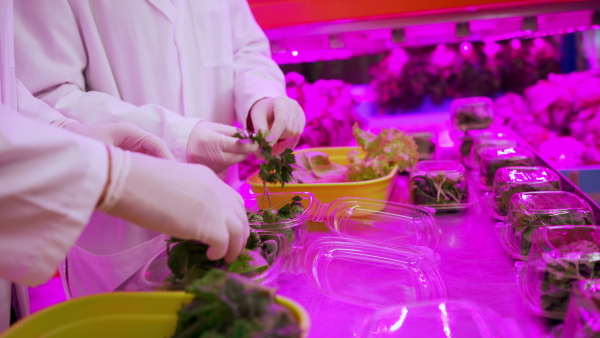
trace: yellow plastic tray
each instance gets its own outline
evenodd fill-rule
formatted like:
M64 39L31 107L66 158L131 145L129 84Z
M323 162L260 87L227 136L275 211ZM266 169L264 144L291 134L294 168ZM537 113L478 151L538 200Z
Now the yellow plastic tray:
M394 179L397 174L397 168L395 168L387 175L377 179L367 181L355 182L329 183L291 184L287 184L282 188L280 184L267 184L269 192L309 192L313 194L317 200L323 203L328 203L340 197L358 197L381 200L387 200L392 190ZM317 151L327 153L332 161L337 164L348 165L347 155L350 150L361 149L356 147L322 147L320 148L309 148L295 151L295 154L312 151ZM259 177L257 172L246 180L255 194L260 194L264 193L263 183Z
M3 338L30 337L58 338L69 337L103 338L108 337L132 337L157 338L170 337L174 334L177 320L177 311L192 300L193 296L182 292L116 292L82 297L64 302L36 313L18 322L0 336ZM294 301L282 296L275 296L276 302L289 308L303 331L303 337L307 334L310 324L310 319L305 309Z

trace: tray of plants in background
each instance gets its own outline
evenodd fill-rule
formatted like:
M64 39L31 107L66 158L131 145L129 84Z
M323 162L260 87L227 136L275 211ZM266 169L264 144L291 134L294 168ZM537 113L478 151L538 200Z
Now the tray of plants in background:
M451 104L451 120L455 127L460 130L463 131L488 128L493 122L494 115L492 102L490 98L484 97L470 97L468 98L455 99Z
M593 213L588 203L572 193L561 191L541 191L537 192L524 192L514 194L511 198L506 224L500 224L499 229L500 240L509 255L516 259L527 260L530 252L532 235L535 229L551 226L562 225L594 225L595 221Z
M491 193L485 195L485 205L490 215L491 216L505 222L511 199L514 194L522 192L545 191L560 191L561 187L560 180L557 174L551 169L544 167L505 167L499 169L496 173Z
M563 332L562 337L600 337L600 279L590 279L576 282L573 286L564 322Z
M394 185L397 173L403 171L416 163L419 158L416 143L412 137L394 128L384 129L377 135L362 130L355 124L353 132L359 147L330 147L302 149L295 151L295 161L289 165L294 169L294 179L281 185L262 178L267 172L262 170L246 179L254 193L261 194L267 189L271 192L287 192L306 191L311 192L321 202L330 202L337 198L350 196L384 200L388 198Z
M416 205L431 207L441 211L458 211L466 209L470 204L470 194L466 179L464 166L455 161L423 161L416 164L411 170L409 181L409 188L411 201Z
M536 162L534 154L529 149L517 146L516 147L500 148L487 148L481 152L480 165L480 182L483 190L490 190L493 184L496 172L501 168L506 167L512 167L523 166L528 167L535 166Z
M581 281L600 277L600 229L596 226L553 226L549 227L536 229L533 234L530 258L528 262L520 264L519 279L519 287L524 299L525 304L532 313L552 319L563 319L565 315L574 284Z

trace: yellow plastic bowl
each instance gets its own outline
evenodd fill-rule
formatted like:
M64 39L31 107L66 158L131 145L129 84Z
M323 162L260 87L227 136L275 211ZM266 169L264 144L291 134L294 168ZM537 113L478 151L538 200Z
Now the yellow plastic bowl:
M178 310L193 299L193 295L182 292L116 292L82 297L61 303L34 314L18 322L0 336L4 338L28 337L84 337L88 338L103 337L131 337L160 338L172 336L175 332ZM282 296L275 296L276 302L288 308L299 324L305 338L310 325L310 319L305 309L294 301Z
M317 200L323 203L328 203L340 197L358 197L381 200L387 200L393 188L393 181L397 174L397 168L395 168L387 175L377 179L367 181L355 182L329 183L287 184L282 188L280 184L267 184L269 192L309 192L313 194ZM322 147L320 148L308 148L296 151L295 154L312 151L317 151L327 153L332 161L337 164L348 165L347 155L349 151L361 148L353 147ZM247 179L247 181L254 193L259 194L265 193L262 181L259 177L257 172Z

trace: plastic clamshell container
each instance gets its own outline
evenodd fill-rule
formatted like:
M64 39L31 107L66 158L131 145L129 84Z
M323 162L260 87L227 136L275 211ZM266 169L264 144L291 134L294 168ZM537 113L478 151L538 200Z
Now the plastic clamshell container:
M600 227L594 226L552 226L554 227L539 228L534 231L532 238L532 246L529 260L525 266L520 272L520 288L526 305L532 313L552 319L564 319L573 284L578 281L600 277Z
M305 207L304 213L294 220L277 224L249 224L253 229L264 229L271 232L292 227L301 228L295 233L306 234L309 222L324 222L328 229L340 236L379 243L386 243L400 245L412 245L425 246L435 251L440 243L441 231L430 210L416 206L392 202L353 197L339 198L329 203L320 203L309 193L274 193L270 196L273 202L290 200L294 196L300 196ZM296 246L304 242L297 237L294 242ZM255 203L251 198L247 205ZM261 199L260 195L255 195L255 198Z
M498 142L508 141L517 142L514 133L508 128L499 126L495 126L487 129L474 130L463 133L460 138L460 154L464 160L472 155L475 146L479 147L497 143Z
M510 256L516 259L527 260L530 252L532 236L534 229L558 225L595 225L595 218L589 204L574 194L562 191L542 191L538 192L524 192L514 194L511 198L507 220L507 224L501 232L501 241Z
M177 320L177 313L184 304L188 304L193 299L193 295L180 292L113 292L72 299L40 311L19 321L2 334L2 338L33 337L45 337L49 338L78 337L100 338L105 337L131 337L160 338L172 336L175 332ZM275 302L288 308L293 316L298 322L305 338L310 326L310 318L307 312L301 305L290 299L282 296L275 296Z
M171 272L168 266L168 256L165 248L159 252L148 261L142 269L139 278L139 284L138 291L147 291L168 290L172 284L166 279L172 276ZM263 243L268 240L276 242L275 252L270 253L270 261L269 268L257 274L247 275L248 278L267 286L275 287L286 256L291 248L283 235L278 233L260 232L259 235Z
M293 273L302 273L311 284L327 295L340 300L367 307L378 308L394 305L414 303L420 301L446 298L446 288L432 255L425 254L432 251L422 247L412 246L379 245L374 243L339 237L322 237L310 242L300 250L296 250L289 263L288 270Z
M365 338L406 337L458 337L481 338L512 337L501 330L498 324L497 315L488 309L482 308L469 301L457 300L448 300L443 302L435 301L417 303L409 305L397 306L381 309L368 318L360 336Z
M600 279L592 279L577 282L573 286L572 292L566 314L563 329L563 337L583 338L590 337L600 337Z
M438 161L426 161L418 162L411 170L409 181L409 188L411 201L416 205L421 205L431 207L437 210L465 210L469 205L469 190L465 174L465 169L463 165L455 161L447 160L440 160Z
M512 146L507 148L487 148L481 152L480 167L480 178L481 184L484 189L488 189L492 187L496 172L500 168L505 167L526 166L528 167L535 166L536 162L534 154L529 150L525 148L517 146L513 147Z
M318 200L324 203L330 202L337 198L350 196L383 200L387 200L390 196L397 173L397 168L393 168L389 174L383 177L372 180L357 182L323 183L305 183L287 184L283 187L279 184L266 184L270 193L304 191L312 193ZM331 161L336 164L345 165L349 163L347 157L348 152L352 150L361 150L357 147L324 147L320 148L308 148L295 151L295 154L306 152L322 152L328 154ZM246 180L255 194L264 194L264 189L263 183L256 172Z
M407 134L413 137L418 147L419 157L420 160L428 160L434 157L436 149L435 134L431 132L427 131L412 131Z
M507 216L511 198L514 193L536 191L561 191L561 184L558 175L551 169L544 167L505 167L498 169L495 175L492 191L492 204L491 215L496 218L503 219Z
M467 98L455 99L451 104L451 121L456 128L463 131L488 128L493 122L494 116L492 100L487 97L469 97Z
M481 155L486 149L495 148L493 149L515 147L519 145L517 140L508 138L491 138L483 138L477 139L473 142L472 151L468 156L463 158L463 162L470 168L479 169L481 160Z

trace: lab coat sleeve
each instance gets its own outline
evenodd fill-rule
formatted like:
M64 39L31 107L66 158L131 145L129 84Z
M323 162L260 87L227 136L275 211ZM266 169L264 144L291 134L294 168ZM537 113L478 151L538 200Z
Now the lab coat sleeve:
M69 250L75 243L94 210L107 179L108 158L106 146L97 141L81 137L55 127L49 126L25 117L6 107L0 105L0 278L32 286L40 284L50 279Z
M235 82L234 87L235 107L238 120L245 124L247 116L252 105L261 98L282 96L286 96L284 75L278 66L271 57L269 42L264 33L254 18L246 0L230 0L230 8L232 27L234 58L234 68Z
M186 118L159 105L151 104L135 106L109 94L93 91L86 91L85 73L88 62L88 58L77 21L68 1L20 0L15 2L15 52L17 77L34 96L42 100L65 116L86 124L122 122L131 122L163 139L178 160L185 161L187 142L192 129L199 120L195 118Z

